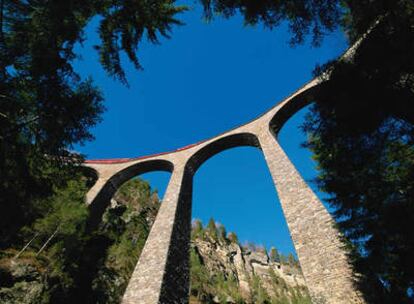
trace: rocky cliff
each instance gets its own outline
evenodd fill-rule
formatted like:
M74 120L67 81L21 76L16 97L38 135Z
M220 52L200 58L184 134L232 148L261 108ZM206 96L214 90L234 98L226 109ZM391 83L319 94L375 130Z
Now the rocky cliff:
M224 227L216 227L210 222L208 227L203 228L199 222L193 225L191 253L191 303L311 303L309 298L304 279L297 261L292 258L288 259L275 253L275 249L271 250L274 256L270 257L265 249L251 244L242 247L233 233L226 236Z

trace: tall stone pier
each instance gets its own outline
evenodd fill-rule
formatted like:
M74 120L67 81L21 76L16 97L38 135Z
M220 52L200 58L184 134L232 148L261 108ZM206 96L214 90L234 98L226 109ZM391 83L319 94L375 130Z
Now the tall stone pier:
M191 179L184 180L184 167L179 167L174 170L159 211L146 243L123 298L123 303L127 304L142 303L185 303L185 298L188 297L189 275L189 270L188 253L190 240L191 224Z
M334 222L331 216L321 202L304 181L273 136L268 132L260 137L260 143L280 200L287 223L311 297L314 303L363 303L361 295L354 291L351 268L349 266L344 246L338 232L334 227Z

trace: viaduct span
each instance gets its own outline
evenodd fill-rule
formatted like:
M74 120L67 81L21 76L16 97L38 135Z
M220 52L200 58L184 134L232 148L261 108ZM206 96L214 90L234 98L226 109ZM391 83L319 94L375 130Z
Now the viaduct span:
M233 147L246 146L256 147L262 151L271 174L311 297L314 303L365 303L354 285L354 277L339 233L334 227L334 221L319 199L305 182L278 143L277 135L284 123L294 114L311 101L321 82L319 79L314 79L293 94L253 121L212 138L171 152L137 158L86 161L85 165L95 171L98 177L96 182L87 194L86 201L98 221L116 190L126 181L137 175L152 171L167 171L172 173L164 198L141 255L130 280L122 301L123 304L151 304L188 303L189 287L189 254L192 200L192 179L198 168L209 158L220 152ZM360 40L343 55L343 59L351 57Z

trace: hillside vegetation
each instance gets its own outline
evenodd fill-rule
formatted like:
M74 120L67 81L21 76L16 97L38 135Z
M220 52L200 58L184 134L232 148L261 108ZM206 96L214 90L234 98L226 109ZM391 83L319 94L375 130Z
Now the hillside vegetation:
M14 245L0 251L0 303L112 303L119 303L128 281L138 259L159 207L159 200L156 192L152 191L148 183L138 179L134 179L124 184L115 195L103 217L103 221L97 230L91 233L86 232L88 210L83 200L87 189L85 178L79 178L69 182L65 188L57 190L54 196L45 201L39 201L39 216L33 225L23 228L21 240Z
M124 184L116 193L110 203L97 230L92 232L87 231L88 209L84 203L84 196L92 181L80 175L76 178L71 180L62 188L56 189L53 196L38 202L37 218L32 225L24 227L13 245L0 251L0 303L8 304L57 303L119 303L142 250L161 203L156 192L152 190L148 183L138 178L133 179ZM274 247L269 255L264 249L253 244L241 246L235 233L227 234L224 226L217 226L213 219L205 228L198 220L193 223L191 254L191 303L310 303L302 275L296 259L291 254L287 257L279 254Z

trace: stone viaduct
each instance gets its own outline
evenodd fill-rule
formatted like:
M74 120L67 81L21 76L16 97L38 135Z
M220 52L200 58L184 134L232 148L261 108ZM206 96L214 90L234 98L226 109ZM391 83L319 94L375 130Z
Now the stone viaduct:
M280 129L291 116L310 102L317 91L321 80L314 79L293 94L253 121L212 138L171 152L131 159L94 160L86 161L85 165L96 171L97 181L87 194L87 201L97 224L115 191L125 182L135 176L152 171L168 171L172 174L160 208L141 255L130 280L122 301L123 304L188 303L189 293L189 254L192 200L192 180L196 171L206 160L220 152L233 147L246 146L256 147L262 151L272 177L288 226L313 303L365 303L354 285L354 277L340 235L334 227L334 220L315 194L305 182L278 143L277 136ZM343 59L351 57L358 42L344 54Z

